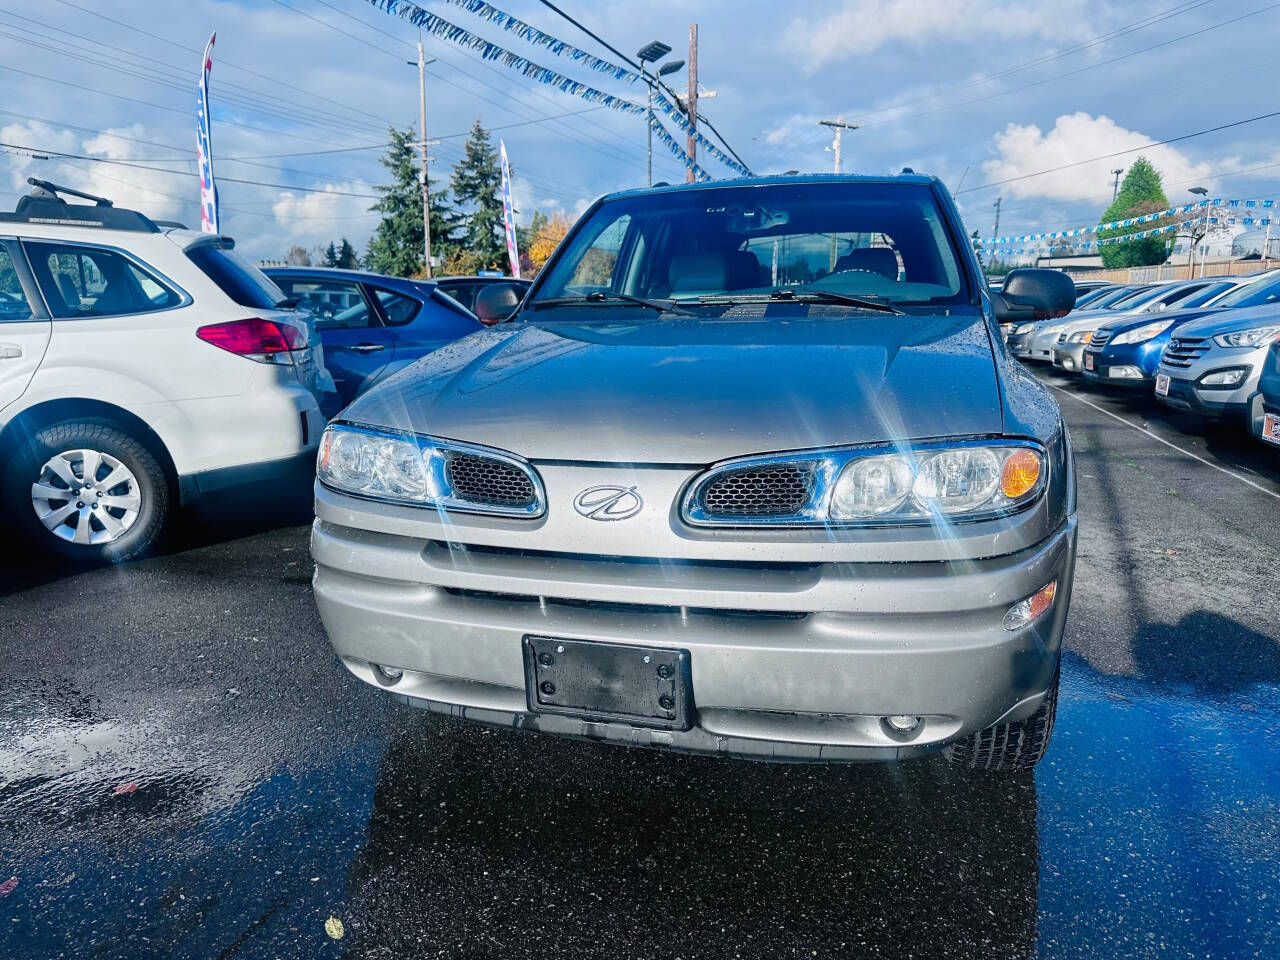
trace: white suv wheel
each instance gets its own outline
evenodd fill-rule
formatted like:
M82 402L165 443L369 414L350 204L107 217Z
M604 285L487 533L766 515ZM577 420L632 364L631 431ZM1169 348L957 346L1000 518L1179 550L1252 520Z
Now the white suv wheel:
M60 452L46 461L31 488L31 501L37 517L49 532L62 540L79 545L100 545L112 543L125 534L136 522L142 505L141 491L137 477L122 461L105 452L89 449L76 449Z

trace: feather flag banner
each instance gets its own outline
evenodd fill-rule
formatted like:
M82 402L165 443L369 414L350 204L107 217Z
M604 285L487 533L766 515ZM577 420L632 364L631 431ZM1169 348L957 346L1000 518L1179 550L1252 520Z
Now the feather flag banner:
M516 229L515 224L510 171L505 143L500 138L500 163L502 191L504 229L508 255L512 276L517 279L521 278Z
M204 51L200 80L198 85L196 146L200 185L201 231L216 234L220 232L218 195L213 173L210 119L209 114L209 82L212 64L212 56L216 35L216 31L210 38Z

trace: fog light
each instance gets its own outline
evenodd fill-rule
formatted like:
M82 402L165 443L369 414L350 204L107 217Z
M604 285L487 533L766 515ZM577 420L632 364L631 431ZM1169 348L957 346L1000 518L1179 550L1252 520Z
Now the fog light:
M1064 369L1069 370L1075 370L1075 363L1073 359L1069 357L1063 359L1063 365Z
M1238 386L1244 379L1248 371L1241 368L1235 368L1216 371L1207 374L1200 378L1199 385L1203 387L1221 387L1230 388Z
M905 734L913 731L920 725L920 717L911 715L892 715L884 718L887 725L895 732Z
M1122 365L1120 366L1114 366L1109 369L1108 376L1115 379L1142 379L1142 373L1137 367L1128 365Z
M1013 631L1033 622L1049 610L1052 605L1056 592L1056 580L1051 582L1029 597L1013 605L1005 614L1003 623L1006 630Z
M391 683L397 682L403 675L403 670L398 668L378 664L374 666L376 671L384 681Z

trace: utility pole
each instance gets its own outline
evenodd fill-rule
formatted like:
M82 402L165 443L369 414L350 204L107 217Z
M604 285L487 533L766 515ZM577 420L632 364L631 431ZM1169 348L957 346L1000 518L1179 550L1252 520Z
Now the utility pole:
M425 277L432 279L430 223L429 214L430 209L429 200L428 165L426 122L425 77L426 62L421 33L419 30L417 50L420 92L420 149L421 169L420 173L423 207L424 263Z
M1113 202L1115 201L1118 195L1119 184L1121 175L1124 173L1124 167L1110 171L1114 175L1113 190Z
M687 109L690 128L687 138L687 152L691 163L686 170L686 182L691 183L695 181L693 165L696 160L696 141L698 86L697 70L698 26L695 22L689 27L689 51L687 71L688 83Z
M997 251L999 247L999 226L1002 201L1002 196L997 198L993 205L995 212L995 217L992 236L992 250L988 268L993 267L997 261Z
M841 174L842 156L841 151L843 130L856 130L861 125L846 123L838 117L834 120L819 120L818 125L832 128L834 135L832 150L834 154L834 173Z

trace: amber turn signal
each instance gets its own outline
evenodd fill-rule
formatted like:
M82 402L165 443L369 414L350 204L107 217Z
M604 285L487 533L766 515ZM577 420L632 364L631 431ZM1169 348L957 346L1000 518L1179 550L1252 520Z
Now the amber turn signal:
M1031 450L1020 449L1014 451L1004 462L1001 473L1001 489L1004 495L1011 500L1016 500L1035 488L1040 476L1040 457Z

